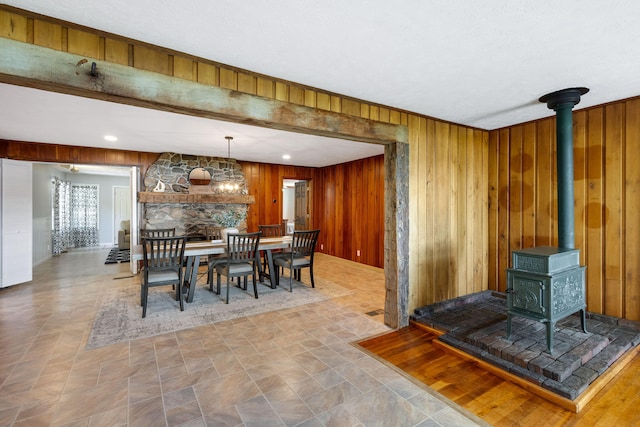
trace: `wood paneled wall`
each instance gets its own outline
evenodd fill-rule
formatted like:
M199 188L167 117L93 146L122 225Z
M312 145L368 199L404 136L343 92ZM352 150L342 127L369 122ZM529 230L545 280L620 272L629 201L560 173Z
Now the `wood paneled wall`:
M384 267L384 156L381 155L365 159L319 169L314 186L314 216L320 220L319 227L328 231L322 235L325 252L347 259L378 267Z
M575 244L581 252L581 263L586 265L587 307L588 311L640 321L640 203L640 169L636 164L640 156L640 99L631 99L573 112L574 145ZM534 246L557 245L556 133L555 128L555 117L489 132L489 287L503 292L506 288L506 268L511 267L511 254L513 250Z
M382 122L408 126L410 145L410 281L409 310L436 301L487 289L487 132L454 125L422 116L244 70L107 33L0 5L0 36L101 60L165 74L179 78L341 114ZM320 227L327 229L324 251L334 251L336 255L373 265L381 266L383 247L370 247L378 239L382 240L382 227L376 228L383 219L375 214L383 199L371 203L369 197L383 179L376 160L367 160L361 165L338 165L322 171L320 179L314 178L314 217ZM249 219L253 226L262 221L273 222L281 218L281 207L272 206L272 198L266 192ZM257 166L251 170L251 177L264 175L271 194L281 194L270 176L295 177L269 166ZM317 185L320 181L335 182L335 187ZM343 222L336 215L341 212L348 215ZM326 217L318 214L321 208L326 210ZM365 193L368 212L360 212L365 206ZM359 260L355 253L358 248L362 251ZM380 235L372 236L374 228Z
M480 291L487 289L487 266L488 218L487 213L488 133L426 118L410 116L409 120L410 138L410 202L411 253L410 274L412 285L409 304L412 308Z
M239 161L245 177L250 195L255 196L255 204L250 205L247 220L248 231L258 231L258 225L265 224L280 224L283 218L282 190L283 186L283 179L315 180L316 168Z
M327 254L382 268L384 263L384 156L376 156L369 158L322 168L312 168L245 162L241 162L250 193L256 197L256 203L250 206L247 224L249 230L257 230L258 225L278 223L282 220L282 179L303 179L311 181L312 191L312 227L321 229L317 250ZM360 257L356 254L360 249Z
M154 153L108 149L76 146L42 143L0 140L0 158L8 158L16 160L70 164L74 163L116 166L139 166L143 175L147 168L157 160L159 153Z

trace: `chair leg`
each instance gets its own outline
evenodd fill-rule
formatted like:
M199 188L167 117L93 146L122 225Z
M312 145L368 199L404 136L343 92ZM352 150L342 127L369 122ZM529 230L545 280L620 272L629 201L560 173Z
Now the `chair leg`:
M182 285L183 284L179 283L178 284L176 287L179 295L180 311L184 311L184 296L182 292Z
M219 295L220 295L221 289L221 274L219 273L217 273L217 287L216 294Z
M290 292L292 292L292 285L294 270L293 266L291 266L290 273Z
M143 290L142 305L143 309L142 314L142 318L145 318L146 316L147 303L148 295L148 288L147 286L143 286Z
M256 299L258 298L257 285L257 274L255 265L254 264L253 273L253 281L254 295Z
M263 256L263 265L262 270L263 272L267 272L268 267L268 261L266 251ZM271 271L268 272L271 276Z
M311 263L309 267L310 278L312 286L312 288L315 288L314 280L313 269L313 263Z
M229 287L230 287L229 283L229 279L230 279L228 275L227 276L227 285L226 300L226 304L230 303L229 302Z

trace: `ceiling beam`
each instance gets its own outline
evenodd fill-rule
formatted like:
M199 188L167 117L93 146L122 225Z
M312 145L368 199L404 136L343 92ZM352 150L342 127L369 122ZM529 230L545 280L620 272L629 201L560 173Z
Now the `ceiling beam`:
M383 144L408 141L408 130L406 126L384 123L308 107L186 80L104 61L93 60L85 57L0 37L0 82L142 107L282 130L364 142Z

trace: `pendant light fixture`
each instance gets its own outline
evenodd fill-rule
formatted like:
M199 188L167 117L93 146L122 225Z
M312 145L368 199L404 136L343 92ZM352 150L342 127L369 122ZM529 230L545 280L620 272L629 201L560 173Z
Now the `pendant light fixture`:
M233 136L224 136L227 141L228 148L227 165L229 169L229 176L227 181L224 181L219 184L218 188L221 192L228 193L237 193L240 188L239 184L235 181L234 168L231 164L230 157L230 144L232 139L233 141Z

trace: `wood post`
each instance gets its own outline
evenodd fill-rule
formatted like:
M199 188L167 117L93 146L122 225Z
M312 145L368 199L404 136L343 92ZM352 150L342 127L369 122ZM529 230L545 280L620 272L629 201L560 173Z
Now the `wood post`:
M385 324L393 328L401 328L409 325L408 301L409 287L409 144L398 142L398 143L385 145L385 232L384 245L385 285Z

